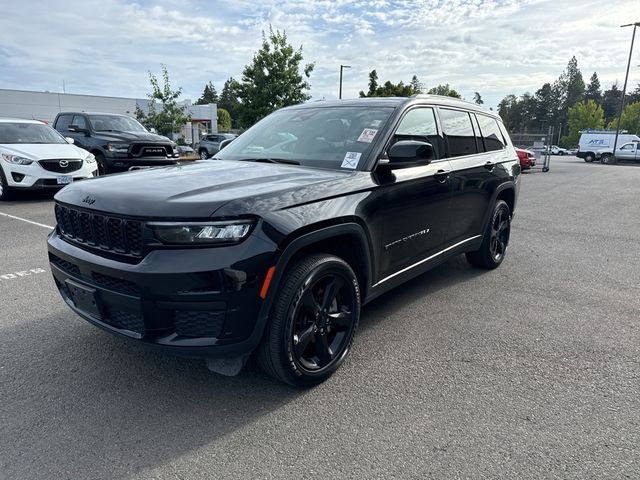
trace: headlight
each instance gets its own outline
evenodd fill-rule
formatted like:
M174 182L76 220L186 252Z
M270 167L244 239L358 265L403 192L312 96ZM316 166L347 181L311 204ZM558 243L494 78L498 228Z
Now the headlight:
M85 158L85 162L89 164L94 163L95 163L95 156L93 154L89 153L89 155Z
M113 144L109 143L111 144L107 144L107 150L113 153L122 153L126 154L128 151L129 145L127 144Z
M2 158L9 163L20 165L29 165L33 163L33 160L15 155L7 154L2 154Z
M175 223L155 222L147 224L154 232L155 237L163 243L174 245L222 244L229 243L236 243L248 236L254 223L252 220L238 220L234 221L221 221L197 223Z

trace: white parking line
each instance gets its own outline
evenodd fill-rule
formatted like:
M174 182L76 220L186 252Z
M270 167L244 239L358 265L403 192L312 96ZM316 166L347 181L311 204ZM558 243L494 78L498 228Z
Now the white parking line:
M26 219L8 214L1 212L0 211L0 216L4 216L10 218L18 220L38 226L49 229L50 230L54 229L54 227L36 222Z

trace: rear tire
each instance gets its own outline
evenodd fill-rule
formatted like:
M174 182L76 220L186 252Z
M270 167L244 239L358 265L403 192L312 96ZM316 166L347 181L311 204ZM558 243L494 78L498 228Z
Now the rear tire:
M589 153L584 157L584 161L588 163L589 163L593 162L594 158L595 157L591 154Z
M314 254L302 259L286 273L277 291L269 321L262 342L256 352L256 359L261 368L272 377L294 386L308 387L321 383L332 375L344 361L350 350L358 324L360 312L360 291L357 279L351 267L343 260L335 256L323 254Z
M8 200L13 196L13 192L8 185L8 183L5 177L4 172L0 166L0 201Z
M488 269L495 269L501 264L506 254L510 235L510 231L511 213L508 204L502 200L498 200L495 205L491 217L484 234L481 246L478 250L466 253L467 261L472 265L479 268Z

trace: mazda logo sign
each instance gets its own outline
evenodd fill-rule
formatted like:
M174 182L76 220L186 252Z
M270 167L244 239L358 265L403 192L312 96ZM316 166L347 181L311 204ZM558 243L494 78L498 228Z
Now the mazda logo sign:
M59 163L59 165L61 168L65 168L69 166L69 161L65 160L60 160Z

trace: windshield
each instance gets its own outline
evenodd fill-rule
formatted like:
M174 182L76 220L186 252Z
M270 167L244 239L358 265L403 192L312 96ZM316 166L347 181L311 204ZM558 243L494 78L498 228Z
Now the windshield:
M147 132L147 130L139 123L134 119L130 117L117 115L92 115L89 117L93 130L98 131L113 131L136 132Z
M355 170L361 168L376 136L388 119L393 109L388 107L312 107L307 108L278 111L268 116L236 139L217 154L216 158L227 160L253 160L268 159L276 162L297 164L314 167Z
M0 122L0 144L63 144L67 143L66 139L60 135L57 131L47 125L32 123L12 122L10 123Z

